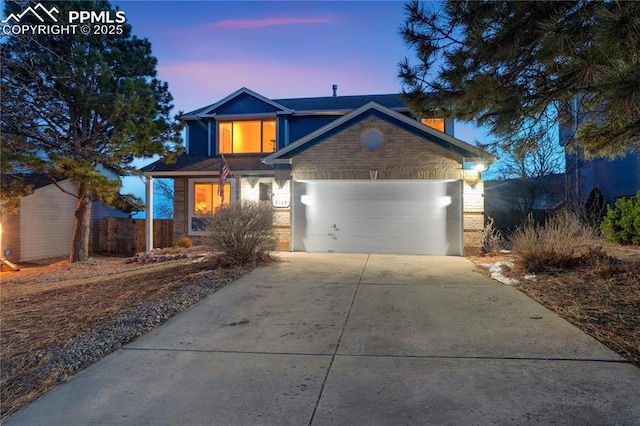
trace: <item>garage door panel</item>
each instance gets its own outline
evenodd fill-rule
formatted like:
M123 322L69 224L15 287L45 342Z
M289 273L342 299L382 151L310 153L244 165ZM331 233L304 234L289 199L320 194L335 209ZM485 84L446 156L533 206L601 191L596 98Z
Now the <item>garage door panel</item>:
M365 236L370 235L379 235L389 237L405 238L408 233L413 232L417 235L424 236L434 236L439 235L446 236L446 227L439 226L435 227L428 219L416 217L400 217L395 220L391 220L386 217L352 217L342 216L344 217L318 218L315 226L309 227L306 233L308 235L313 233L326 235L331 234L361 235ZM316 221L315 217L310 220ZM398 233L402 235L394 235Z
M457 181L306 181L294 183L293 230L293 250L309 251L401 253L462 255L462 208L461 183Z
M451 255L455 256L459 255L459 249L456 247L451 247L446 239L416 239L409 242L402 240L390 240L386 238L374 237L362 237L362 238L345 241L341 244L336 244L334 249L328 249L329 252L350 253L381 253L404 254L445 255ZM326 236L311 236L304 239L304 243L310 247L315 247L327 245ZM339 239L334 242L339 243ZM306 250L309 251L318 251L316 250Z

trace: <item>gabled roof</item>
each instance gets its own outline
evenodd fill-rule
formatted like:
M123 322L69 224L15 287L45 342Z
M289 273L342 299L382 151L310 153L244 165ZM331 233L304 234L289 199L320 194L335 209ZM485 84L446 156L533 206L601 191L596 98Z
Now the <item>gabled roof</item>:
M59 177L54 179L48 175L41 173L2 173L1 177L2 181L9 184L12 182L17 180L32 188L34 190L53 184L55 179L55 182L60 182L67 178Z
M375 102L388 108L399 110L407 110L406 104L402 99L400 94L380 94L376 95L366 95L319 97L299 98L279 99L273 100L276 102L298 112L305 111L335 111L352 110L361 106L369 102Z
M196 118L208 115L217 108L244 94L251 96L284 112L292 112L290 109L251 90L245 87L243 87L219 101L215 103L190 112L183 114L183 118Z
M301 153L347 128L371 116L375 116L381 119L406 130L459 155L464 159L475 159L480 158L489 163L496 161L496 157L480 149L461 140L429 127L411 118L375 102L369 102L294 142L266 157L263 161L267 164L291 164L291 158Z
M70 178L62 177L55 177L42 173L33 172L31 173L2 173L0 179L5 183L9 184L13 181L17 180L30 187L32 191L36 191L54 184L62 185ZM114 202L115 204L112 208L118 209L126 212L139 211L139 207L133 203L129 195L118 193ZM29 192L25 196L31 195Z
M408 111L405 101L402 99L400 94L384 94L362 95L318 97L297 98L275 99L271 100L245 87L244 87L213 104L183 114L183 118L188 119L195 119L210 115L216 109L238 97L244 94L249 95L277 109L282 113L294 114L323 111L350 111L363 105L369 102L375 102L388 108L404 112Z

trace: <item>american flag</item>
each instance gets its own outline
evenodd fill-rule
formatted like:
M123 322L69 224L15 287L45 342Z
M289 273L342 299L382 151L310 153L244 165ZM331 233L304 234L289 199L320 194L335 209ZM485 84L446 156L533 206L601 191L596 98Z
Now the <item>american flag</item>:
M221 198L222 202L224 202L224 186L227 178L230 173L230 170L226 161L223 156L221 159L221 165L218 183L218 194Z

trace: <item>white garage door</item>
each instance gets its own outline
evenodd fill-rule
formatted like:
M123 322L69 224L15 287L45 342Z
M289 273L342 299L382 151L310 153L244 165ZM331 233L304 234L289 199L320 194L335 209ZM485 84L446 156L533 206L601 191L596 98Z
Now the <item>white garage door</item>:
M326 180L322 181L297 181L293 183L292 243L294 251L387 253L406 254L462 255L462 182L454 180L407 180L337 181Z

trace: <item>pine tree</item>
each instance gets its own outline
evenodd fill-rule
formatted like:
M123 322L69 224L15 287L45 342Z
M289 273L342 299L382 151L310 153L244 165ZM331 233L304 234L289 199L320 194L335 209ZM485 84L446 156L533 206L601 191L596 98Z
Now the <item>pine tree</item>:
M77 198L74 233L71 244L70 262L81 261L88 259L90 221L92 204L96 199L111 204L117 203L121 177L138 173L132 163L134 159L158 155L168 159L180 151L182 124L171 116L172 98L167 84L156 78L157 59L152 55L150 41L132 36L132 27L126 23L120 25L122 34L9 35L0 45L2 73L2 144L13 165L48 175L54 183L61 178L68 178L77 185L78 191L72 195ZM108 1L47 1L47 7L56 7L61 17L67 16L69 10L105 11L116 13ZM22 11L25 6L6 1L4 16ZM21 25L30 17L25 14Z
M404 93L414 113L425 116L437 106L450 117L488 127L495 136L516 140L536 130L537 123L548 118L561 121L563 112L572 109L581 117L576 139L588 155L613 155L640 148L640 2L472 1L449 1L440 9L431 10L416 0L405 5L407 17L400 33L408 46L416 51L417 64L405 58L399 65L399 74L404 86ZM575 111L575 101L579 99L579 109Z

